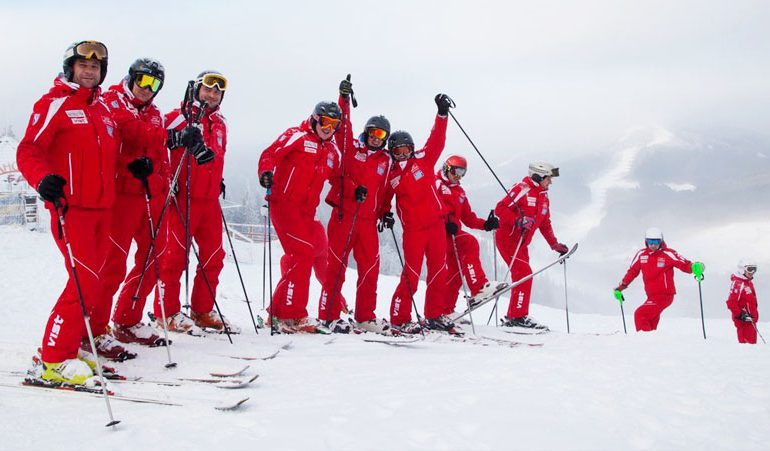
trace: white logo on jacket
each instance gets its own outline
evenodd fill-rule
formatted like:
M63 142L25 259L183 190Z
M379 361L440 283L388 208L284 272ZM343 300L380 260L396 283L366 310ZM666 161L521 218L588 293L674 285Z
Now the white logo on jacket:
M314 154L317 153L318 148L318 144L314 142L306 140L305 142L304 140L304 150L305 152Z
M88 122L84 110L66 110L65 113L70 119L73 124L87 124Z

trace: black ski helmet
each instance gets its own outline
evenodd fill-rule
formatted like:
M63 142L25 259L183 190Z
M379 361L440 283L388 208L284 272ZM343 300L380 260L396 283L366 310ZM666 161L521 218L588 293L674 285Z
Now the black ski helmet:
M200 87L203 81L203 78L208 75L212 75L217 76L223 80L224 80L225 85L227 84L227 80L221 72L216 70L205 70L201 72L196 76L193 92L194 90L194 96L196 100L200 101L199 95ZM226 91L227 86L222 86L217 85L219 89L222 94L222 101Z
M388 140L388 150L391 151L396 148L405 145L410 147L413 152L414 150L414 143L413 139L409 133L405 131L400 130L392 133Z
M387 143L391 128L390 127L390 123L388 119L381 115L377 115L369 118L365 125L364 131L364 135L362 141L368 144L369 129L381 129L386 131L386 135L382 140L382 144L376 149L382 149Z
M145 58L140 58L134 61L129 68L127 78L129 89L133 89L135 77L139 74L146 74L156 78L162 82L157 92L153 93L153 98L159 92L163 85L165 77L165 70L163 65L158 61L152 58L144 57Z
M315 105L314 109L310 117L310 123L311 127L315 132L315 127L320 117L329 117L333 119L341 120L342 116L342 112L339 106L336 102L322 101Z
M72 67L76 59L89 59L95 56L100 64L100 78L99 85L101 85L106 77L108 65L108 52L106 46L102 43L98 41L80 41L70 44L67 48L63 56L63 72L67 81L72 82L73 72Z

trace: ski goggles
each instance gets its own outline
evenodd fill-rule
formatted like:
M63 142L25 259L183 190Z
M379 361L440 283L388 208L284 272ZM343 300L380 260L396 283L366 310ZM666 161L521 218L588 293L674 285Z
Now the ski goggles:
M451 166L448 171L452 174L458 177L463 177L466 173L467 169L462 167L456 166Z
M406 156L410 155L413 151L413 147L408 145L401 145L390 150L391 154L394 156Z
M757 266L753 266L753 265L751 266L746 266L745 268L745 272L750 273L756 273L757 269Z
M78 56L87 59L94 58L100 61L108 59L108 54L106 46L100 42L96 41L83 41L75 45L71 50L71 54L64 56L67 57Z
M228 82L226 78L220 74L216 73L208 73L203 75L200 79L201 84L207 87L212 89L216 87L223 92L227 90Z
M141 88L149 88L153 93L157 93L163 85L163 81L162 80L151 75L145 74L137 74L134 80L134 83Z
M660 246L662 242L662 239L646 239L645 241L647 246L654 245Z
M367 131L369 137L374 138L381 140L383 140L387 137L388 133L386 130L378 128L369 128Z
M340 119L336 119L328 116L320 116L318 120L320 127L324 130L332 130L332 129L336 130L340 123Z

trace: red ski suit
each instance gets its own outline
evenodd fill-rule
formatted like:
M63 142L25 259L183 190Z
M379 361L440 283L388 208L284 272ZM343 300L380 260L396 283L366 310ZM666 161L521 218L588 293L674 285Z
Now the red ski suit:
M101 100L99 88L87 89L58 77L51 90L35 103L26 132L17 149L17 161L19 169L31 186L36 187L46 175L56 174L67 180L64 190L67 208L64 231L70 244L85 305L90 318L97 316L100 309L110 309L102 303L102 282L100 275L105 259L109 224L109 212L115 198L115 166L119 143L118 132L110 110ZM86 335L84 320L67 250L59 226L57 213L50 202L45 203L51 214L51 232L58 247L64 257L69 279L52 310L47 323L42 343L42 359L46 362L59 362L76 357L81 341Z
M151 214L155 227L167 193L168 153L166 147L167 133L163 125L163 118L158 108L151 102L145 105L135 97L125 81L109 88L103 97L120 129L124 138L118 157L117 170L117 199L111 212L110 243L103 278L105 302L112 306L112 299L125 276L125 282L118 299L113 317L115 323L126 326L136 325L141 319L146 297L155 285L158 276L155 271L154 260L165 251L166 244L166 227L159 228L149 265L143 279L137 303L133 299L150 245L150 234L144 185L128 171L128 164L142 156L149 158L153 165L153 172L148 178ZM126 278L126 262L132 239L137 243L134 266ZM106 328L109 316L94 319L100 328ZM132 130L130 138L126 136L125 130Z
M195 261L194 253L190 254L190 263L196 270L190 301L192 313L207 313L213 310L220 273L224 265L225 252L222 247L222 228L221 211L218 199L220 192L227 142L227 129L225 120L218 108L206 110L200 121L205 145L215 153L214 161L199 165L191 157L190 186L190 219L189 228L190 238L197 246L200 264ZM168 228L168 242L167 251L161 260L161 281L164 287L165 315L170 316L180 311L180 278L185 269L185 228L187 185L187 153L180 147L171 150L169 172L173 175L181 160L181 170L178 180L178 192L167 208ZM166 129L182 130L188 125L179 108L165 115ZM160 318L159 290L156 290L155 315Z
M745 343L756 344L757 335L755 325L758 320L757 298L752 279L747 278L743 273L737 272L731 276L731 286L729 295L726 304L732 315L736 330L739 343ZM754 324L741 321L737 319L744 310L752 317Z
M668 248L663 241L659 249L654 251L645 248L637 252L627 272L623 278L621 284L627 286L634 280L641 270L647 300L635 312L634 317L637 331L649 331L656 330L659 322L661 313L672 303L676 292L673 267L675 267L686 273L692 273L692 262L682 257L675 250Z
M318 318L325 321L339 319L342 302L341 289L344 283L348 257L352 251L357 264L358 278L356 288L355 321L360 322L376 319L375 314L379 268L379 243L376 220L383 214L380 210L384 199L391 162L390 156L383 150L370 150L365 144L366 136L353 139L349 101L341 95L339 101L343 114L343 123L335 135L335 140L342 149L344 174L331 180L331 189L325 200L333 208L327 229L329 238L328 263L324 286L319 301ZM359 205L355 199L355 188L360 185L367 187L367 198ZM332 299L335 299L334 306L326 309ZM345 254L348 235L350 242ZM355 224L351 224L355 213Z
M446 267L445 210L438 192L439 183L434 174L434 168L444 148L446 137L447 117L437 115L426 145L405 161L392 163L385 195L383 212L389 210L393 196L396 195L396 209L403 228L403 244L405 264L400 281L392 297L390 315L392 324L399 325L411 321L412 300L418 284L423 258L427 258L426 292L424 314L427 319L435 319L444 313L446 278Z
M456 244L463 275L471 296L475 295L488 281L479 259L479 244L474 236L462 230L462 223L470 228L480 230L484 229L485 220L477 216L471 209L466 193L459 183L453 183L445 178L443 171L439 170L435 175L440 182L439 192L447 213L447 219L458 226L458 231L454 236L454 243L451 234L446 233L446 263L447 267L445 304L443 313L449 315L454 313L459 292L463 282L457 264L458 258L455 254L454 245Z
M305 120L299 127L290 128L260 154L258 174L268 171L274 172L273 185L267 198L270 203L271 220L288 260L287 268L277 285L273 297L271 314L280 320L304 318L308 316L307 307L310 277L315 253L314 244L314 216L325 181L339 173L339 157L337 147L333 141L322 141Z
M521 182L513 186L506 196L496 204L495 212L500 221L500 228L496 234L496 245L505 262L510 266L518 245L518 253L511 268L511 280L514 282L531 274L532 270L529 261L528 247L532 240L535 231L539 230L547 242L552 248L558 244L551 225L548 192L528 176L523 178ZM528 315L532 284L532 278L511 290L510 301L506 318L520 318ZM522 236L522 230L515 225L515 220L522 215L534 219L534 223L530 231Z

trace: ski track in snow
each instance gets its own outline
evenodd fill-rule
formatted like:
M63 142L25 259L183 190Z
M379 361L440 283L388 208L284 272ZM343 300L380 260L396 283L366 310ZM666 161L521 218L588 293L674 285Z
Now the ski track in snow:
M114 365L124 374L157 379L207 376L210 371L234 371L250 364L245 376L261 375L249 388L225 391L202 383L165 388L149 384L116 384L111 387L120 394L149 397L184 403L185 407L164 407L112 401L114 416L122 421L115 432L105 427L107 416L103 399L38 393L31 389L0 388L0 429L4 449L37 449L55 444L57 450L108 449L220 449L237 450L272 449L381 450L604 449L608 450L665 449L766 449L770 440L770 394L768 346L739 346L729 319L707 319L708 341L702 340L700 319L662 317L659 331L651 334L634 334L631 307L625 312L630 335L624 335L618 316L571 315L572 335L565 333L564 311L532 305L533 315L556 330L551 334L535 336L511 335L482 324L491 310L483 307L476 315L478 333L503 339L546 343L539 348L424 341L400 347L364 342L356 336L338 336L330 345L328 336L270 336L267 330L254 335L233 263L226 263L218 301L225 314L245 330L230 346L225 336L194 337L173 335L172 357L179 367L166 370L166 350L132 347L140 352L138 359ZM5 262L0 283L5 300L5 324L0 333L1 370L24 370L38 345L48 313L65 280L64 264L49 235L4 226L0 236ZM255 310L261 308L261 263L241 265ZM378 314L385 316L396 278L381 277ZM291 340L292 346L281 350L276 359L244 362L223 355L268 356ZM247 397L252 398L238 412L217 412L213 406ZM309 312L314 315L320 286L312 281ZM345 284L345 295L352 304L354 283ZM770 322L759 322L760 330L770 337ZM20 380L2 375L1 382ZM422 282L417 304L422 308Z

